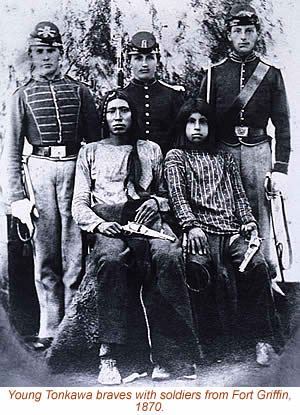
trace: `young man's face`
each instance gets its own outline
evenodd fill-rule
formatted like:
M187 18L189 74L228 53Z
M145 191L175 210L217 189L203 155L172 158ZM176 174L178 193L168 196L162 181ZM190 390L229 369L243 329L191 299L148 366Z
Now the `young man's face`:
M131 66L133 73L135 79L142 81L146 81L150 80L154 78L157 67L158 60L156 54L148 53L146 54L142 53L138 53L140 54L132 55L131 58Z
M31 46L30 54L32 61L37 73L43 76L48 76L50 77L54 75L57 70L59 66L60 56L61 56L60 51L57 47L43 46Z
M122 99L116 98L109 102L107 108L106 115L106 119L110 133L114 136L125 135L128 131L131 125L131 111L129 105L126 101Z
M186 128L186 136L189 141L196 144L202 143L207 139L208 135L208 123L207 118L203 115L197 112L196 113L192 113L189 117L187 121Z
M234 50L241 56L248 55L254 48L258 39L258 33L255 25L248 25L244 26L243 25L239 26L233 26L228 36L229 41L231 42Z

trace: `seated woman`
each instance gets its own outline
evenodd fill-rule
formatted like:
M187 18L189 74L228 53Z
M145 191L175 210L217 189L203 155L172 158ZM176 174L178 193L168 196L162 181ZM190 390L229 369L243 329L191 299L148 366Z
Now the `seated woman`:
M247 237L254 236L257 232L257 225L244 191L239 172L232 156L225 152L217 152L214 140L214 122L210 106L201 99L191 99L182 106L175 123L176 139L175 149L168 152L165 162L165 172L171 204L178 223L186 237L187 263L187 273L195 275L199 272L199 286L205 286L210 278L214 278L215 297L223 334L227 336L226 345L231 342L236 334L242 335L241 327L237 330L237 316L244 318L243 328L247 327L256 343L256 360L259 365L269 365L273 353L274 337L273 325L276 319L267 264L261 252L257 252L247 266L244 272L239 272L239 267L243 260L248 247Z
M169 226L161 221L160 212L168 211L169 207L162 181L162 154L159 146L151 141L138 139L136 111L129 97L122 91L111 91L104 99L102 111L102 124L103 137L101 141L85 145L80 151L77 163L72 211L74 219L84 231L94 234L96 240L93 249L87 260L87 269L83 284L88 279L94 279L96 286L96 299L91 297L88 301L96 301L96 310L98 322L98 337L100 345L100 371L98 379L101 384L111 385L122 383L122 377L118 365L118 357L122 348L126 347L135 335L135 327L131 326L131 302L134 297L130 291L131 282L136 276L136 269L131 266L134 259L140 268L138 286L143 288L140 292L140 306L143 310L153 368L152 379L156 380L167 379L172 375L192 379L196 378L194 365L197 353L197 343L193 328L192 316L188 293L184 284L183 274L184 270L180 244L178 240L174 241L143 237L133 238L124 234L122 226L131 214L124 211L133 204L135 210L131 219L140 224L147 225L151 223L159 231L163 230L165 234L174 236ZM142 367L135 367L134 373L126 377L125 381L132 380L146 374ZM75 302L87 293L80 289ZM61 330L65 330L67 322L63 321ZM151 265L147 267L147 257ZM53 348L57 344L54 338ZM131 349L127 352L131 355Z

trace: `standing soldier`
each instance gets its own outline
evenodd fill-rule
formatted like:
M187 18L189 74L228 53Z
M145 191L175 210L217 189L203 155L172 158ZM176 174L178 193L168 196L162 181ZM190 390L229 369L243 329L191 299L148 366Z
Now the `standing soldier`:
M289 113L285 87L280 70L263 62L254 52L259 37L260 25L258 17L251 6L238 4L232 7L227 22L227 36L232 45L232 50L228 57L218 64L212 67L204 79L201 89L201 96L208 99L215 108L217 120L216 125L217 138L222 149L231 152L234 156L240 168L243 184L254 214L259 223L260 233L264 239L262 244L263 252L268 261L272 278L277 274L270 258L270 220L268 206L264 193L264 182L266 174L271 171L274 191L284 186L287 172L290 153L290 136ZM270 118L275 128L275 162L272 167L271 137L267 135L266 128Z
M172 147L172 138L169 130L183 102L183 98L184 87L169 85L157 79L156 72L160 58L159 47L153 34L142 30L134 35L128 45L128 53L133 74L133 78L125 88L127 94L133 99L138 111L138 120L141 131L143 135L141 138L153 141L159 144L164 156Z
M61 74L60 63L63 52L62 40L57 26L50 22L39 22L30 36L28 53L31 61L32 73L29 82L17 89L13 95L8 115L8 127L5 150L7 163L8 185L8 199L11 205L12 215L27 225L29 230L33 230L34 277L40 308L40 326L38 338L34 345L37 350L48 347L80 281L83 263L82 240L80 229L72 219L71 212L75 168L77 156L82 140L93 141L98 139L100 130L98 117L92 96L83 84ZM32 146L32 153L29 157L27 164L34 200L30 200L24 192L22 180L22 155L25 137Z

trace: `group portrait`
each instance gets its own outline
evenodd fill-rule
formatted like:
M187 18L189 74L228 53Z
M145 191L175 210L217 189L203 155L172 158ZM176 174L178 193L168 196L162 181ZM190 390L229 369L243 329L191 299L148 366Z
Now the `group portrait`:
M300 9L296 1L252 0L167 0L64 0L59 3L5 0L0 7L1 25L4 29L0 42L1 63L0 132L1 175L0 180L0 350L0 386L142 386L180 386L193 387L216 386L300 386L299 344L300 340L299 216L296 212L300 201L298 189L300 151L297 135L300 118L298 110L299 54L297 19Z

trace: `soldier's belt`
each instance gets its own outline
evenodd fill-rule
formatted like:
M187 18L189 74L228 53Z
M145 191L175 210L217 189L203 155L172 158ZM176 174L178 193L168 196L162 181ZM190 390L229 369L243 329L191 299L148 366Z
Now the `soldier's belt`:
M236 137L244 138L249 137L260 137L266 135L266 129L264 128L255 128L244 126L238 126L234 127L234 133Z
M58 158L58 159L66 157L75 156L77 155L79 150L79 146L77 145L58 145L54 146L33 146L33 149L32 154L38 156L53 158Z
M254 146L267 141L271 141L271 137L268 136L265 128L255 128L243 126L236 126L233 130L233 134L230 138L226 139L221 139L222 142L230 146L236 146L242 144L248 146Z

